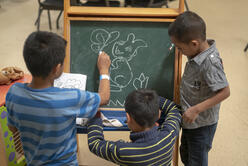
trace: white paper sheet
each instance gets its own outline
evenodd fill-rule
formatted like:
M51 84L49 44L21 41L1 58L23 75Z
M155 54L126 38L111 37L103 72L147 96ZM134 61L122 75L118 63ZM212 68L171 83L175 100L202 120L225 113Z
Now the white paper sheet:
M87 76L82 74L72 73L63 73L59 78L54 81L54 87L65 88L76 88L81 90L85 90L86 86L86 84Z
M63 73L59 78L54 81L54 87L65 88L76 88L81 90L85 90L86 88L86 84L87 76L82 74L70 73ZM86 118L77 118L76 120L76 124L82 125L86 125L88 121L88 119Z

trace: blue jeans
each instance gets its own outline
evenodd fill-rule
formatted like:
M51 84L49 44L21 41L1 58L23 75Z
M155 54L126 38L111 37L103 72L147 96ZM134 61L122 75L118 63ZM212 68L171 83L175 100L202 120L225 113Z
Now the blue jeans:
M217 125L217 123L215 124L194 129L183 129L182 132L181 142L180 149L180 155L181 159L185 166L208 166L208 153L212 147L212 143L216 129Z

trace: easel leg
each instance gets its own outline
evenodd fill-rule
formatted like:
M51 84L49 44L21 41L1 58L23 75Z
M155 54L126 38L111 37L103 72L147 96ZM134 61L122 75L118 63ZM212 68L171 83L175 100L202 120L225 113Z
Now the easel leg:
M178 166L178 160L179 150L178 152L179 144L179 136L176 141L174 147L173 152L172 156L173 154L173 162L172 160L173 166Z
M79 150L79 138L78 134L76 134L77 144L77 154Z

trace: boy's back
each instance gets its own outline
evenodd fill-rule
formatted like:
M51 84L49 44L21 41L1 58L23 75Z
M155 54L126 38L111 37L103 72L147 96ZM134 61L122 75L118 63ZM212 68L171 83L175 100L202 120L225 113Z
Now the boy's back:
M161 117L158 122L161 125L156 127L154 122L152 127L143 131L137 131L137 128L132 124L137 123L129 118L129 113L127 113L127 122L129 127L132 131L130 134L130 138L131 142L115 141L106 141L103 134L102 121L100 118L96 118L92 119L89 123L88 130L88 144L91 152L95 154L100 157L115 163L119 165L138 166L155 165L170 165L171 163L174 144L179 133L180 128L181 116L178 109L174 103L168 100L161 97L159 107L161 111ZM155 116L148 116L144 115L144 112L140 111L138 106L135 104L133 106L137 108L136 113L143 117L143 121L146 118L153 122L153 118L159 119L157 115L155 115L158 110L153 108L152 104L147 104L151 109L151 115L153 114ZM125 106L126 111L129 110ZM134 101L133 98L129 100Z
M66 41L55 33L38 31L30 34L25 42L23 54L26 65L32 75L32 82L28 84L23 84L17 83L12 86L6 96L6 105L8 112L8 126L11 131L19 130L23 147L25 157L28 165L78 165L76 152L77 148L76 133L76 117L92 118L96 113L99 105L107 104L110 96L108 75L109 71L109 67L111 62L109 56L103 52L99 55L97 64L99 72L102 76L100 80L98 93L94 93L85 91L81 91L77 89L62 89L53 87L54 80L61 76L63 69L65 54Z
M21 134L21 138L27 162L27 164L32 165L51 164L56 163L77 165L77 160L76 151L77 147L76 136L76 117L81 115L81 117L91 118L95 115L100 98L97 94L81 91L74 89L63 89L52 87L44 89L33 89L24 84L17 83L11 87L6 97L6 105L9 113L8 120L9 124L17 127Z

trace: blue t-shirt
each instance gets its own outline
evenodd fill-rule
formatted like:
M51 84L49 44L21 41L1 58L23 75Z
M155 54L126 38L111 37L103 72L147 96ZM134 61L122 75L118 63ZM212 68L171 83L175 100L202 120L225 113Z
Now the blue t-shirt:
M77 89L64 89L53 87L42 89L33 89L27 86L27 84L15 83L9 90L6 96L6 105L8 112L8 124L16 127L19 131L21 135L21 139L26 160L28 165L78 165L76 152L77 148L76 133L76 117L92 118L96 113L100 102L100 98L98 94L85 91L81 91Z

